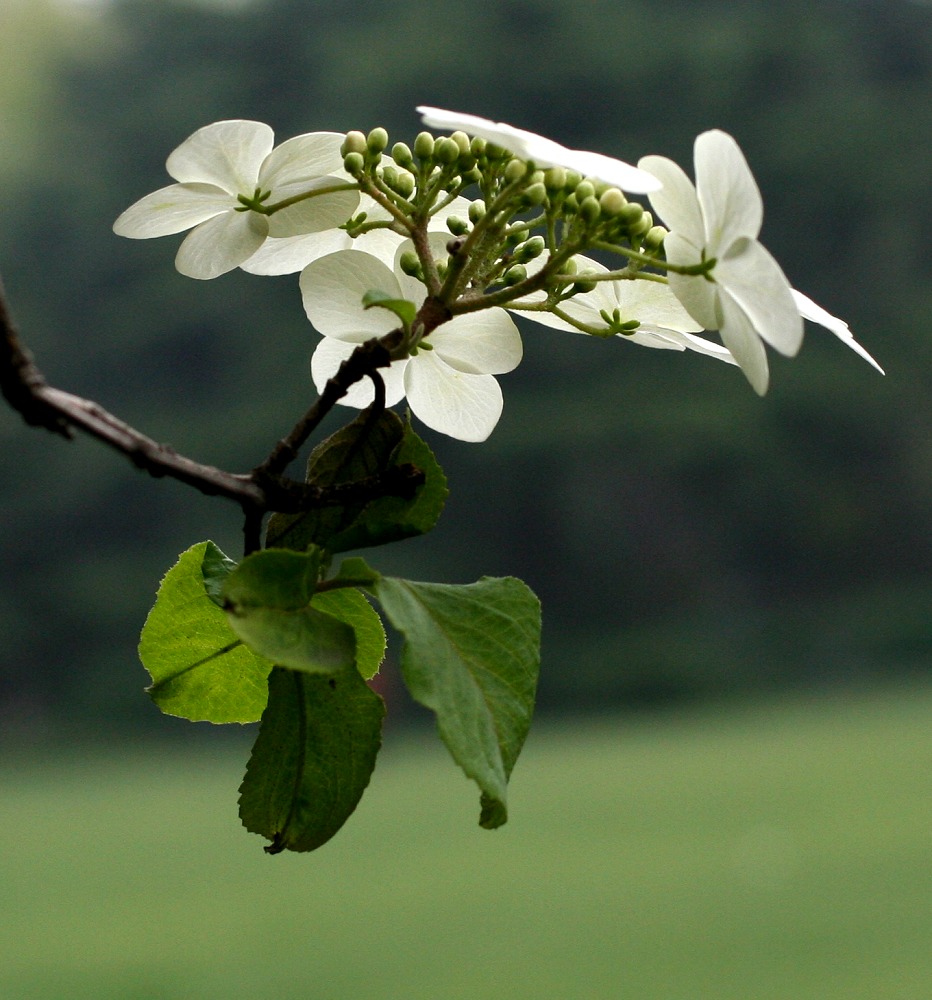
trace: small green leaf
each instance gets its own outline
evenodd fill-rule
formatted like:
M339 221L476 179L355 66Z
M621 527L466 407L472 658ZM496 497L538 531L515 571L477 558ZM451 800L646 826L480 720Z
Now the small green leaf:
M236 562L225 555L215 543L208 541L202 563L202 572L205 588L210 599L221 608L223 606L222 589L225 580L236 566Z
M354 669L329 676L309 674L277 668L270 674L268 703L240 790L240 817L247 830L270 839L266 852L315 850L332 837L352 814L369 782L380 746L384 703Z
M428 445L416 434L409 421L405 421L403 438L392 455L391 464L397 466L411 464L424 474L424 481L412 498L385 496L371 501L346 528L332 537L329 544L330 551L337 552L389 543L424 534L432 529L442 513L448 493L446 478Z
M253 650L278 665L304 671L332 673L356 666L356 640L354 627L311 605L318 577L320 562L319 549L305 554L284 550L264 550L248 556L227 578L222 591L228 622L234 633Z
M267 678L273 664L249 649L231 629L226 615L209 595L203 568L205 560L216 569L229 561L212 542L202 542L186 550L164 578L140 636L139 657L154 681L147 691L162 712L191 720L217 723L254 722L261 716L267 697Z
M307 552L298 552L282 549L269 549L249 555L225 579L221 591L223 606L229 611L231 606L239 609L263 607L289 611L307 607L315 592L320 572L321 552L313 548Z
M432 529L442 512L448 491L445 476L427 444L416 434L408 421L403 421L391 410L374 417L366 411L315 449L308 462L307 481L323 487L351 483L384 473L390 468L410 465L423 472L424 480L411 497L387 496L348 504L317 507L299 514L275 514L269 520L266 545L303 551L310 543L335 552L388 543L423 534Z
M396 298L380 290L368 290L363 297L362 302L364 308L381 307L393 312L400 320L406 332L410 332L413 323L417 313L417 306L412 301Z
M319 444L310 455L307 468L307 482L324 487L356 482L382 473L390 466L394 452L404 436L404 424L393 411L385 411L375 416L369 411L364 411L350 423ZM315 507L299 514L274 514L269 521L266 536L266 545L303 551L312 543L332 551L330 540L351 525L366 505L366 500L349 504Z
M366 588L373 584L380 578L380 574L371 568L362 557L350 557L342 560L338 571L332 579L346 583L351 581L354 586Z
M312 601L313 607L350 626L355 633L356 667L364 678L369 679L378 672L385 654L386 636L380 617L363 594L357 589L344 587L318 593Z
M540 607L538 599L522 581L512 578L484 578L471 585L442 585L381 577L370 587L392 624L406 637L401 662L405 683L415 700L435 712L440 735L456 762L481 790L481 825L491 830L507 820L506 785L530 726L539 671Z

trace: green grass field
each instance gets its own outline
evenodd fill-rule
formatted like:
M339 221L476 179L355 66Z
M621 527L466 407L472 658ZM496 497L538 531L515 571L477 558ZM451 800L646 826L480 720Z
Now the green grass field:
M523 1000L928 1000L932 995L932 689L851 698L537 727L513 778L510 824L493 834L477 828L478 796L428 737L389 733L385 755L362 805L342 834L316 854L265 856L261 840L239 829L234 799L246 752L160 749L81 754L35 766L5 753L0 804L0 996L5 1000L175 1000L436 1000L489 997Z

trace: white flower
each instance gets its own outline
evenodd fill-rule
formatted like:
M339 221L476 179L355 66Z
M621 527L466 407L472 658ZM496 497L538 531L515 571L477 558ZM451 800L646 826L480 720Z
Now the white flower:
M464 441L485 441L497 423L503 408L502 392L494 375L511 371L521 362L522 346L517 328L504 310L495 308L452 318L431 332L417 354L380 370L385 386L388 407L406 397L413 412L431 428ZM377 257L356 249L342 250L311 262L299 279L307 315L323 338L312 356L312 377L319 392L357 345L398 327L398 318L383 308L362 309L361 300L366 291L377 290L421 304L425 286L403 273L396 261L412 245L407 241L397 250L392 268ZM355 384L341 402L356 407L367 407L374 397L370 381Z
M676 163L661 156L647 156L638 164L664 182L661 190L650 195L651 204L670 230L664 244L667 260L674 265L694 265L713 258L717 263L708 275L669 274L670 286L691 315L707 329L718 329L724 342L758 394L766 392L769 374L764 341L790 357L799 350L803 334L802 320L789 283L778 264L757 240L763 217L762 199L745 159L733 137L715 129L701 134L695 141L696 186Z
M559 308L571 318L588 326L605 329L606 322L602 315L603 310L611 316L617 312L620 322L637 320L640 325L629 334L617 334L623 340L651 348L694 351L732 364L736 363L728 350L720 345L694 335L703 328L692 319L667 285L653 281L621 279L597 282L592 291L576 295L562 302ZM538 323L556 329L581 332L571 323L548 311L534 310L528 311L517 308L517 312ZM584 281L586 274L606 274L608 269L596 261L577 254L574 259L578 266L577 277ZM547 292L535 292L519 302L544 302Z
M246 209L239 196L252 201L260 191L263 205L268 206L311 190L350 181L343 169L340 148L344 137L340 133L320 132L297 136L274 148L274 133L268 125L255 121L233 120L214 123L199 129L170 154L165 167L177 182L142 198L120 215L112 228L119 235L140 239L174 234L194 227L179 248L175 265L182 274L201 279L213 278L242 264L259 249L269 235L281 237L333 228L348 219L358 203L359 194L353 189L302 200L269 216Z
M627 163L599 153L572 149L537 134L508 125L469 114L454 112L427 106L418 106L418 110L424 123L433 128L455 131L459 130L482 139L540 167L560 166L577 172L582 175L595 178L633 193L645 193L658 190L661 185L654 176Z

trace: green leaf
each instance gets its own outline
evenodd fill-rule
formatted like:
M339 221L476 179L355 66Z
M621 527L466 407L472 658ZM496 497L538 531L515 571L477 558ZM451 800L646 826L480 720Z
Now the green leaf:
M231 629L224 612L208 594L206 577L202 568L205 560L215 569L228 560L212 542L202 542L184 552L162 580L154 606L150 612L140 636L139 656L154 683L146 690L162 712L191 720L217 723L254 722L261 716L267 697L267 678L273 664L249 649Z
M304 671L334 673L356 665L356 634L353 626L311 605L319 573L320 552L315 548L306 554L284 550L266 550L249 555L228 577L223 586L222 594L229 624L234 633L253 650L278 665Z
M315 596L312 603L313 607L349 625L355 633L356 667L364 678L369 679L378 672L385 654L386 636L380 617L363 594L358 589L345 587L322 592Z
M318 445L309 456L306 481L322 487L351 483L382 473L390 466L394 452L404 436L404 424L394 411L383 411L375 417L368 409ZM303 551L313 543L334 552L329 540L350 526L366 505L365 500L350 504L317 507L299 514L274 514L269 521L266 536L266 545Z
M395 496L385 496L371 501L346 528L331 538L327 547L333 552L375 546L425 534L434 527L443 509L448 493L446 478L428 445L413 430L409 420L404 423L404 436L392 456L391 464L395 466L409 464L424 472L424 481L411 499Z
M275 514L269 520L266 545L302 551L313 543L333 552L388 543L423 534L432 529L442 512L448 491L445 476L427 444L416 434L408 421L403 421L393 411L384 411L376 418L367 411L315 448L308 461L307 482L324 487L350 483L381 474L393 467L412 465L424 474L424 482L416 488L413 497L385 496L372 500L316 508L299 514Z
M415 700L435 712L440 735L456 762L481 789L481 826L492 829L507 821L506 785L530 726L539 671L540 603L524 582L513 578L484 578L471 585L444 585L381 577L370 587L391 622L406 637L401 662L405 683Z
M380 745L384 702L370 689L354 668L331 676L308 674L277 668L270 674L268 703L240 791L240 816L246 829L270 839L266 852L314 850L332 837L352 814L369 782Z
M406 332L410 332L413 323L417 313L417 306L411 301L393 297L387 293L380 290L368 290L363 297L362 302L364 308L381 307L393 312L400 320Z
M220 607L223 607L222 587L228 576L237 565L235 561L226 556L214 542L208 540L201 568L206 591L211 600Z

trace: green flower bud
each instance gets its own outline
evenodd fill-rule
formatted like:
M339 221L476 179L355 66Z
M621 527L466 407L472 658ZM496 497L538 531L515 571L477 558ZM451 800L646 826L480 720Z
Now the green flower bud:
M561 268L562 272L569 275L575 275L578 270L578 265L575 259L572 257L565 261Z
M597 283L592 281L576 281L572 287L573 294L585 294L594 290Z
M485 154L487 145L484 139L477 137L472 137L470 144L470 153L477 158Z
M507 182L512 183L522 179L527 173L527 165L525 161L514 158L507 165L504 172L504 177Z
M350 153L354 153L365 154L367 150L367 143L366 136L360 131L354 130L346 133L341 148L341 154L344 158Z
M415 155L422 161L428 160L433 156L435 143L433 135L428 132L420 132L415 139L413 150Z
M549 191L557 191L563 189L567 183L567 172L565 168L559 167L551 167L544 172L544 183Z
M383 127L377 127L369 132L366 142L369 152L374 155L380 154L387 148L389 139L388 133Z
M516 248L514 255L514 259L516 263L526 263L536 258L542 254L545 248L545 239L541 236L535 236Z
M435 141L434 150L434 157L436 161L442 164L449 165L456 163L460 155L460 148L454 140L448 137L440 137Z
M412 250L402 252L399 262L402 272L410 276L418 276L421 270L421 265L417 253Z
M446 225L449 231L455 236L463 236L468 232L470 227L468 221L456 216L449 216L446 221Z
M400 196L406 199L410 198L414 191L416 186L416 182L414 176L406 170L399 172L393 188Z
M507 235L506 242L509 247L513 248L526 241L530 235L529 230L524 228L514 230Z
M575 193L570 193L565 199L563 203L564 209L567 214L573 214L577 212L579 205Z
M582 175L575 171L567 170L566 175L566 181L567 187L574 190L582 180Z
M344 156L344 168L351 176L356 177L362 175L365 169L365 160L363 154L355 151L351 151Z
M595 187L589 180L582 180L576 187L575 191L578 202L581 204L588 198L595 196Z
M382 181L394 191L399 175L398 171L392 166L386 166L381 173Z
M529 186L522 194L522 201L527 204L536 206L543 204L546 200L548 195L546 187L543 183L536 183Z
M589 223L594 223L601 217L601 207L599 201L591 194L580 203L579 210L580 215Z
M476 200L470 203L468 211L469 220L474 224L478 223L482 217L486 214L487 209L485 203L480 200Z
M471 153L470 137L461 131L454 131L450 137L457 145L461 156L465 156Z
M610 187L600 195L599 202L604 213L610 216L615 216L622 210L627 203L627 199L619 189Z
M628 228L632 236L640 236L647 233L653 226L653 218L650 212L645 211L637 222L633 224Z
M651 228L645 235L643 241L645 246L651 250L660 250L668 231L664 226L656 225Z
M413 163L413 155L411 150L404 142L398 142L393 145L391 153L392 158L397 165L407 169L411 167Z
M505 273L502 280L505 285L510 287L519 283L527 279L527 269L521 264L516 264L509 268Z
M635 225L640 221L644 214L644 210L642 206L635 202L629 202L621 208L617 214L618 220L624 225L630 227Z

